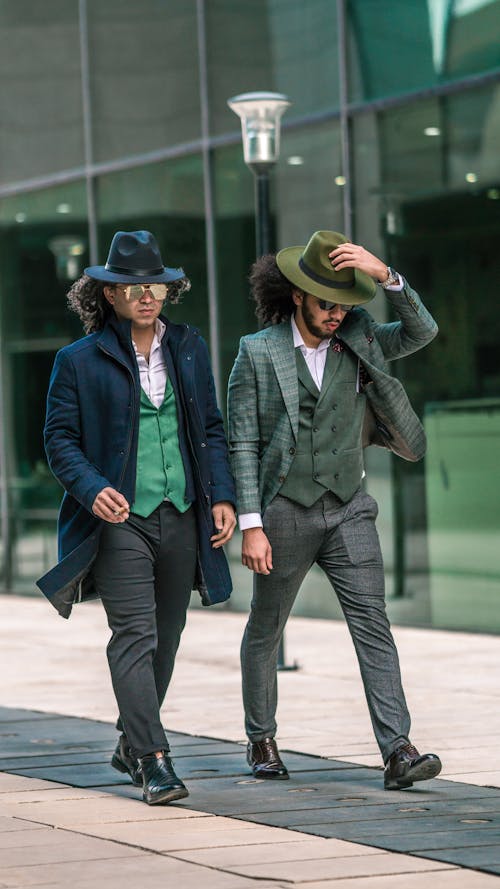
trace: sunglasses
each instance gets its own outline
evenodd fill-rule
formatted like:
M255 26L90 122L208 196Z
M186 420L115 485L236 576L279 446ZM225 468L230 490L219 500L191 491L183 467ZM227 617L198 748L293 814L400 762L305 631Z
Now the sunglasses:
M317 303L319 308L324 311L330 311L339 308L342 312L347 312L351 311L354 307L354 305L350 305L338 303L333 303L326 300L314 297Z
M155 284L143 284L115 285L124 291L125 298L128 302L132 302L140 300L147 290L155 301L164 301L168 292L168 286L163 283L157 283Z

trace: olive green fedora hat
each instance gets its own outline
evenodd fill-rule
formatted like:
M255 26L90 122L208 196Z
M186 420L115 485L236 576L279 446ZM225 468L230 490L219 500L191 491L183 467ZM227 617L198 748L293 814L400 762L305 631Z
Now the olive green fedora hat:
M305 246L288 247L278 252L276 262L283 275L298 288L319 298L334 303L349 305L359 305L372 300L376 292L376 284L369 275L357 269L347 268L337 271L332 266L328 253L349 240L342 234L330 231L316 231Z

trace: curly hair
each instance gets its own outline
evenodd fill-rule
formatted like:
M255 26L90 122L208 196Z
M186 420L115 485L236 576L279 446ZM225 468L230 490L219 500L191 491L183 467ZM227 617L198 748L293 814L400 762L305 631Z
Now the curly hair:
M255 313L260 323L264 326L276 324L292 315L295 309L292 293L299 289L282 274L276 262L275 254L266 254L255 261L251 268L249 279L252 297L257 305Z
M72 286L67 294L67 301L69 309L77 314L83 325L86 334L101 331L113 309L106 299L103 292L105 286L114 286L111 282L100 281L83 274ZM172 304L179 304L182 300L182 295L191 289L191 283L187 276L168 284L167 301Z

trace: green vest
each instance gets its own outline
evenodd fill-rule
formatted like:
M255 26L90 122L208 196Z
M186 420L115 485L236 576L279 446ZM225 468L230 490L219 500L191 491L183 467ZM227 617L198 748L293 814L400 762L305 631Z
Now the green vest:
M170 500L179 512L184 512L191 506L185 499L186 481L183 463L178 440L178 420L175 396L171 382L167 378L164 399L159 408L155 407L141 388L136 487L135 499L131 511L146 518L166 499Z
M294 458L285 481L279 491L280 494L308 508L327 491L331 491L344 502L349 501L360 485L364 466L361 437L365 408L365 396L356 392L357 374L357 359L347 348L337 352L331 346L328 351L321 391L316 387L300 349L295 349L299 384L299 428Z

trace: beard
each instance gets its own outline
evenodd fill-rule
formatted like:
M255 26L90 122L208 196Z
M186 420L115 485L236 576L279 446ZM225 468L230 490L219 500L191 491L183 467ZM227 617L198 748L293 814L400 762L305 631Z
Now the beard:
M327 331L322 327L314 323L314 317L309 307L308 307L306 299L304 299L301 307L303 320L310 334L315 337L322 340L330 339L333 335L333 331Z

